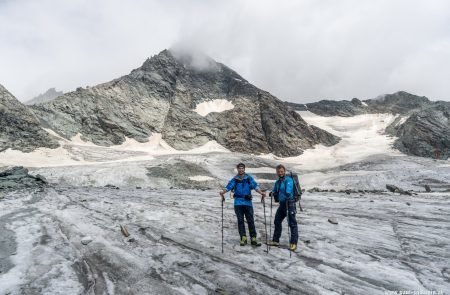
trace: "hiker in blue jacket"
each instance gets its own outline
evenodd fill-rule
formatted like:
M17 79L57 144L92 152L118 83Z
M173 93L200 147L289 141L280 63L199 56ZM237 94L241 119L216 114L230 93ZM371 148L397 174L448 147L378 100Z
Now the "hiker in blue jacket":
M225 189L219 193L224 201L224 194L230 190L234 192L234 209L237 217L239 234L240 234L240 245L243 246L247 244L247 238L244 220L244 216L247 221L251 238L251 245L256 246L261 246L261 243L256 239L257 235L254 222L254 216L251 191L252 189L261 194L262 201L266 194L260 190L259 186L251 176L245 173L245 165L242 163L238 163L237 168L238 174L231 179Z
M274 233L271 241L268 245L279 247L280 245L279 241L282 231L282 222L287 215L288 218L288 223L291 233L289 247L290 251L295 251L297 249L298 237L298 228L296 218L296 204L294 196L294 182L292 177L286 175L286 168L282 165L278 165L276 168L278 178L271 193L274 198L275 202L279 202L279 206L276 212L274 223Z

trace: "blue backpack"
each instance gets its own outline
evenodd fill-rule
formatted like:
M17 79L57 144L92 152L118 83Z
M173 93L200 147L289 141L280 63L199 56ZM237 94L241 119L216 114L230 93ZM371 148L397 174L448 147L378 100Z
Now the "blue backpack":
M246 183L250 188L251 186L251 184L250 180L248 176L249 175L246 175L247 177L243 179L241 179L237 177L234 178L235 182L235 187L233 187L231 191L233 192L233 199L234 197L235 189L237 185L241 184L243 187ZM244 196L239 196L245 198L246 200L250 200L252 199L251 192L251 187L250 189L250 195Z

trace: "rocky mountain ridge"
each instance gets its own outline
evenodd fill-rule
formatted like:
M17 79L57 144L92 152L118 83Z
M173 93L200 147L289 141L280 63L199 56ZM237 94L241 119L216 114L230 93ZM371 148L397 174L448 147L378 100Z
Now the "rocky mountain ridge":
M45 102L50 101L64 94L62 91L58 91L54 88L51 88L46 91L46 92L39 95L25 102L26 105L32 105L41 103Z
M21 103L5 88L0 84L0 152L9 148L25 152L29 152L39 147L57 148L59 145L56 138L52 136L42 129L39 121L30 109L25 106Z
M338 142L339 138L314 126L310 126L295 112L286 107L284 103L269 93L252 85L233 70L205 56L195 56L188 54L165 50L146 61L140 68L134 70L129 74L109 82L85 89L81 88L50 101L31 107L42 123L64 137L70 138L81 132L83 139L105 146L121 144L129 137L144 143L153 133L160 133L165 141L176 149L185 150L197 147L213 140L232 151L247 153L273 153L280 156L295 156L319 143L329 146ZM233 103L234 108L221 112L212 112L203 117L194 111L195 107L204 102L214 101L220 99Z
M394 147L406 154L441 159L448 159L449 155L450 141L450 125L449 116L450 102L436 101L431 101L427 97L415 95L402 91L396 93L379 96L377 98L361 101L355 97L350 101L345 100L339 101L322 100L318 102L303 104L288 103L289 106L297 110L307 110L322 116L336 116L349 117L363 114L390 113L399 115L391 125L386 128L386 133L398 137L394 145Z

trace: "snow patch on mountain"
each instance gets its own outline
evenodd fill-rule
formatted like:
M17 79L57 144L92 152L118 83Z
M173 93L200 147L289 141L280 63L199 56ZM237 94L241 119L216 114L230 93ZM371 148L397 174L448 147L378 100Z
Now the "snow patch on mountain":
M199 104L198 104L194 110L195 112L204 117L210 113L215 112L219 113L224 111L233 109L234 107L233 103L230 101L223 99L214 99L216 100L206 101Z
M410 117L408 116L405 116L401 117L399 121L395 124L395 126L399 126L406 122L406 120Z
M187 151L177 151L180 153L206 153L217 152L230 153L230 151L215 141L214 140L208 142L202 146L192 149L186 152Z
M215 179L209 176L197 175L196 176L192 176L188 178L191 180L196 181L208 181L213 180Z
M319 144L313 149L306 150L301 156L286 158L284 160L295 165L299 165L298 168L312 170L330 168L363 160L369 157L380 154L395 155L403 155L392 148L395 138L384 134L384 130L395 120L396 116L391 114L369 114L359 115L352 117L342 117L338 116L330 117L324 117L316 115L308 111L299 112L306 122L310 124L318 127L342 138L340 142L334 146L328 147Z
M154 133L149 137L147 142L139 142L134 139L130 138L126 138L125 142L120 145L111 147L117 149L126 150L143 151L155 153L161 152L164 153L172 151L177 151L162 139L162 134L158 133Z
M176 150L164 141L160 133L154 133L149 137L147 142L140 143L134 139L126 138L123 144L109 147L99 146L89 141L86 141L81 138L81 134L72 137L70 141L62 138L61 137L59 142L61 146L55 149L43 148L39 148L29 153L8 149L0 153L0 166L11 166L20 165L28 167L49 167L81 165L87 165L101 163L109 163L131 161L137 161L152 160L157 155L194 154L202 154L215 152L224 153L230 153L230 151L215 141L210 141L199 147L186 151ZM48 128L46 131L51 134L57 134Z

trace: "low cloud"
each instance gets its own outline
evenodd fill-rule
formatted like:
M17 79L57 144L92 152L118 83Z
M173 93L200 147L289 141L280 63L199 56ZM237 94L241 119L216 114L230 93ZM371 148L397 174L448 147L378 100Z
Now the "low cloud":
M219 70L219 68L215 60L210 57L198 48L192 47L191 44L184 44L178 43L170 48L170 51L176 59L180 61L187 67L195 70L201 72L213 72Z
M422 0L374 1L343 0L260 1L253 0L207 1L147 1L141 0L126 2L116 0L72 1L40 0L0 1L0 82L23 101L54 87L67 92L77 87L102 83L128 73L134 68L139 67L147 58L166 48L176 48L180 45L200 51L229 66L255 85L271 92L283 100L306 102L322 99L372 98L382 94L403 90L436 99L450 100L450 86L447 82L450 72L450 2L444 0L426 1ZM211 64L208 59L195 55L188 63L201 70L208 69Z

